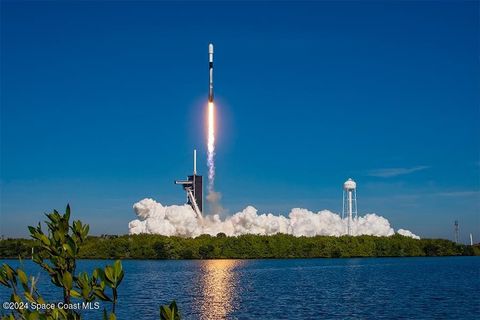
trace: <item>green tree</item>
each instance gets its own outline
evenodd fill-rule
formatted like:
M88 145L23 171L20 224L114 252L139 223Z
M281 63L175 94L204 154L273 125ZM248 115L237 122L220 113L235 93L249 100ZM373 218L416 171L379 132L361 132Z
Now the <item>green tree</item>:
M82 244L86 241L89 229L89 225L84 225L78 220L70 224L70 208L68 204L64 214L60 214L56 210L45 216L49 219L45 221L48 231L47 235L43 232L41 224L36 227L29 227L35 251L31 259L43 268L49 275L53 284L61 289L63 293L63 303L68 305L75 299L90 302L97 300L109 301L112 305L111 311L108 315L104 308L104 319L112 320L116 319L115 308L118 297L117 289L123 278L124 274L120 260L116 261L113 265L95 269L91 275L84 272L76 274L76 261ZM16 270L4 263L0 271L0 284L12 289L10 301L22 305L28 303L47 304L39 292L34 277L28 277L20 267ZM80 314L74 309L65 308L55 303L53 308L42 311L25 308L16 308L8 315L1 316L4 319L64 319L69 320L81 318ZM106 288L111 288L112 296L107 295ZM21 284L23 291L17 285Z

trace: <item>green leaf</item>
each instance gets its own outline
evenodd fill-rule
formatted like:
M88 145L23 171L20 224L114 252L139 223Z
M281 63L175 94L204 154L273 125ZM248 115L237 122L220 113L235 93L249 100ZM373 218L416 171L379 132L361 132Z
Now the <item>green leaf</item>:
M83 233L82 231L83 238L86 238L89 232L89 225L85 225L83 229Z
M106 301L111 301L111 299L101 290L96 289L93 291L95 296L99 297L101 300Z
M110 266L106 266L105 269L105 274L106 280L112 284L115 284L115 276L113 267Z
M33 235L37 232L36 228L32 226L28 226L28 228L30 232L31 235Z
M96 268L93 272L93 276L96 280L97 279L103 280L105 278L104 271L100 268Z
M120 260L116 260L114 264L115 278L119 278L122 272L122 265Z
M72 284L73 280L72 276L70 272L66 271L63 275L62 280L63 285L66 289L71 290L72 288Z
M24 271L19 268L18 270L17 268L17 273L19 280L20 278L21 283L26 285L28 281L28 279Z
M166 305L160 307L160 312L161 320L173 320L172 313L172 312L168 306Z
M70 245L66 243L64 243L63 246L63 248L67 253L70 257L74 257L74 253Z
M75 239L69 237L67 240L68 245L71 247L73 254L76 254L78 252L77 243Z
M31 315L28 316L28 320L37 320L39 319L39 315L38 311L35 311L29 314Z
M3 268L7 277L7 279L11 281L15 281L15 272L9 265L5 264L3 264Z
M87 273L85 272L80 272L78 276L79 280L81 279L82 282L88 283L89 279L89 277Z
M117 280L116 286L118 287L122 281L124 277L124 271L122 270Z
M82 228L82 224L80 220L76 220L75 222L74 220L73 226L73 230L75 234L81 234Z
M169 304L171 305L165 305L161 306L160 310L161 320L180 320L180 316L178 310L175 300L174 300Z
M90 294L91 288L85 288L87 287L83 288L82 289L82 296L84 299L88 299L88 298Z
M50 244L50 240L47 237L47 236L43 234L39 234L39 236L38 236L40 241L47 246L51 245Z
M116 317L114 313L111 313L108 319L111 320L116 320Z
M170 311L171 309L174 314L174 317L177 318L178 316L178 308L175 300L173 300L170 304Z
M70 293L72 297L78 298L82 298L82 294L81 294L75 290L71 290Z
M64 217L65 217L66 220L69 221L71 212L70 206L68 203L67 205Z

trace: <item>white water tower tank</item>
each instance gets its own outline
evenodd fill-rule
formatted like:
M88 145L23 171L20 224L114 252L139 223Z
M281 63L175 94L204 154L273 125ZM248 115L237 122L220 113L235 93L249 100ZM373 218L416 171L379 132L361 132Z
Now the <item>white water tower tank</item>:
M357 212L356 189L356 182L350 178L344 182L343 187L344 191L343 192L343 200L342 219L347 218L347 229L346 233L349 235L353 234L352 229L354 216L357 221Z
M344 182L344 190L347 191L356 189L356 182L354 181L350 178L348 180Z

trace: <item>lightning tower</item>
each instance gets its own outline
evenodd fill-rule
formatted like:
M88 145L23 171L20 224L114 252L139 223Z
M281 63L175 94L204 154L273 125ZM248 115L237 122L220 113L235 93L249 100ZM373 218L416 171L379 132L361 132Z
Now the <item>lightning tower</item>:
M459 224L458 220L455 220L454 225L454 237L455 243L458 243L459 241Z

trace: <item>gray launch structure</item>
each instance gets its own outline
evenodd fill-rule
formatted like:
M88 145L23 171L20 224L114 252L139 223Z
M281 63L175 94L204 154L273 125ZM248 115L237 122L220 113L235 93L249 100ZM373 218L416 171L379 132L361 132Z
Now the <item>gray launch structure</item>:
M203 207L203 178L201 175L197 175L196 168L196 150L194 150L194 169L192 175L187 176L187 180L176 180L174 184L181 185L186 192L187 198L187 204L189 204L195 212L200 219L202 217Z

